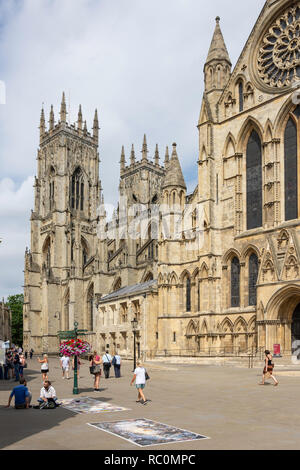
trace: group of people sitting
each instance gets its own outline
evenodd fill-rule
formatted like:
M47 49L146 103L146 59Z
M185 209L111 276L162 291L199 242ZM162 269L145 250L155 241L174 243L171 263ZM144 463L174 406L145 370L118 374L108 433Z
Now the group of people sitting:
M15 409L27 409L32 408L31 402L32 400L32 393L28 390L26 378L22 377L20 379L20 385L16 386L12 391L9 397L7 408L11 407L11 402L14 396L15 404ZM41 409L42 408L54 408L60 404L57 401L56 392L54 388L49 380L45 380L42 387L40 392L40 396L37 401L38 401L38 405L34 406L33 408Z

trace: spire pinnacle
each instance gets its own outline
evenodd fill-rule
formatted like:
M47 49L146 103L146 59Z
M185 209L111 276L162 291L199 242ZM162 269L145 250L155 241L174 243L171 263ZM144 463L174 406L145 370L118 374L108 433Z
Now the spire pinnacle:
M219 60L217 61L223 60L229 63L231 67L231 63L227 48L224 39L220 26L220 18L218 15L216 18L216 23L215 30L213 36L208 54L206 61L206 65L207 64L213 60Z
M148 158L148 149L147 145L146 134L144 134L143 146L142 151L142 160L146 161Z
M83 131L84 135L87 135L87 123L85 119L84 123L84 127Z
M135 155L134 144L132 144L131 155L130 159L131 165L134 165L135 163Z
M156 144L155 155L154 159L156 167L157 166L159 166L159 153L158 144Z
M40 121L40 128L39 126L40 132L40 137L42 138L45 133L46 129L45 124L45 118L44 109L42 106Z
M55 125L55 121L54 114L53 105L51 105L50 115L49 120L49 130L53 130Z
M78 123L78 128L81 132L82 130L83 121L82 112L82 108L80 103L79 107L78 116L77 125Z
M62 100L61 104L60 113L60 119L62 123L66 123L67 113L66 102L65 97L65 93L63 92Z
M120 169L122 173L125 169L126 164L125 153L124 146L122 146L121 156L120 165Z
M173 148L171 160L167 160L165 167L166 172L162 184L162 188L173 187L180 187L186 190L186 186L183 175L181 167L177 153L177 144L173 142Z
M165 155L165 166L169 161L169 150L167 145Z
M99 132L99 124L97 108L95 111L93 127L93 135L94 139L98 142Z

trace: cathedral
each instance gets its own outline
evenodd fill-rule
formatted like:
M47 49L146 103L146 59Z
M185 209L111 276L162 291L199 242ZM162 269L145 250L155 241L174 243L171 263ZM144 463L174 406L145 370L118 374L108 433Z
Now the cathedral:
M300 191L297 184L300 179L300 0L267 0L234 67L231 62L218 17L204 68L204 91L197 129L199 138L198 183L193 192L188 195L176 143L171 144L161 159L157 145L154 155L149 155L146 135L143 140L141 159L137 159L133 145L128 160L122 147L120 167L119 204L109 221L107 216L99 174L99 124L96 110L92 129L89 133L80 106L76 125L68 123L65 96L63 95L58 123L51 107L49 125L46 129L44 109L41 114L34 207L31 217L31 246L25 255L24 312L24 348L53 354L58 351L58 331L72 329L75 321L86 331L86 338L99 353L105 350L118 351L122 357L132 357L135 337L138 356L144 360L163 356L184 357L239 355L280 348L281 355L289 356L297 349L300 336Z

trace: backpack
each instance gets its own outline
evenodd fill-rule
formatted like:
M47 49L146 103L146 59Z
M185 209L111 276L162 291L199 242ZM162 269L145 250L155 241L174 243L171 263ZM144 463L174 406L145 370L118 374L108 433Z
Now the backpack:
M116 361L115 355L112 360L112 365L116 365L117 363L117 359Z

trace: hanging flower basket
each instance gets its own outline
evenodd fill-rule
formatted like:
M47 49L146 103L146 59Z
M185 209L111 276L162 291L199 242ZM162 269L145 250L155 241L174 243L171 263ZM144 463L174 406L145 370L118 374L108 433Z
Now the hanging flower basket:
M79 339L73 339L71 340L62 342L60 346L60 353L64 355L65 356L79 356L83 354L89 353L91 351L91 347L89 343L85 341L83 341Z

